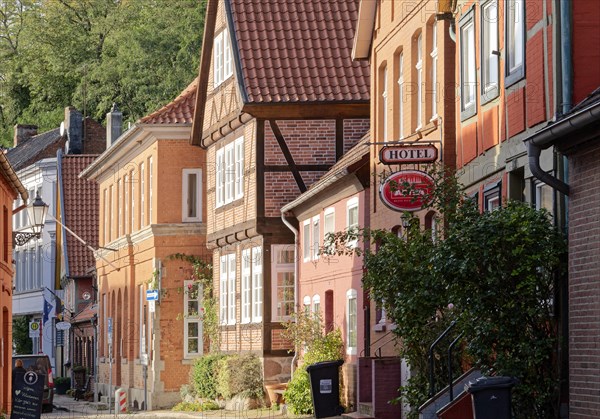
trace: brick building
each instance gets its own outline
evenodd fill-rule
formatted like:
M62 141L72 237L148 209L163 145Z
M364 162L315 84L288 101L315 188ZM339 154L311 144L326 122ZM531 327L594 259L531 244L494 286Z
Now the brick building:
M443 2L423 0L410 2L378 1L361 1L359 18L354 41L353 56L354 60L369 60L371 68L371 128L370 165L371 187L369 191L370 227L374 229L385 229L404 235L403 212L384 203L380 196L380 187L387 177L397 172L412 170L427 172L427 164L409 163L389 164L381 159L382 149L389 147L409 147L434 146L437 152L437 161L454 168L456 159L455 136L454 66L455 44L452 38L452 23L438 15ZM359 360L359 409L375 417L398 417L402 406L386 403L399 395L397 389L409 376L409 368L397 357L398 351L392 330L394 326L386 316L385 311L371 302L368 306L370 323L366 325L370 347L365 348L364 357ZM428 210L417 210L411 213L425 228L436 229L436 213Z
M0 206L3 212L1 228L2 239L0 246L0 344L4 348L12 348L12 309L13 287L13 276L14 272L12 260L12 210L14 202L19 195L22 202L27 202L29 198L28 193L20 181L3 152L0 152ZM12 352L5 349L0 355L0 410L9 412L12 395Z
M368 130L368 64L350 61L353 28L357 15L357 2L312 0L303 2L244 0L209 0L200 68L200 78L192 143L206 149L210 169L207 178L207 243L213 254L214 288L219 300L221 328L221 350L227 353L253 352L263 359L265 384L283 382L289 378L291 357L288 343L281 338L282 323L290 318L300 303L295 292L296 282L294 247L294 236L281 219L281 207L294 199L328 171Z
M368 135L352 148L322 177L312 185L310 189L281 208L282 214L295 217L298 225L296 252L298 256L298 301L306 312L314 313L324 320L325 330L340 329L345 346L345 362L342 367L344 382L342 398L347 410L356 410L358 361L368 343L365 339L365 306L368 300L362 290L363 264L358 255L339 255L327 254L323 247L328 234L348 230L369 227L369 190L370 184ZM363 241L358 239L349 246L364 246Z
M204 345L200 312L191 308L201 304L201 293L187 293L188 286L192 287L192 268L189 263L170 257L176 253L203 257L205 250L206 215L204 198L206 171L204 150L189 144L197 87L195 80L172 102L140 120L124 133L120 134L120 112L111 112L107 117L107 149L80 175L99 184L99 250L96 255L98 290L98 389L102 395L114 394L115 388L123 388L127 393L130 407L153 409L172 406L180 400L180 386L188 380L189 369L195 359L203 354ZM146 300L146 291L150 289L160 290L160 300L154 304ZM143 371L147 362L148 378L145 384ZM108 332L112 321L112 337Z

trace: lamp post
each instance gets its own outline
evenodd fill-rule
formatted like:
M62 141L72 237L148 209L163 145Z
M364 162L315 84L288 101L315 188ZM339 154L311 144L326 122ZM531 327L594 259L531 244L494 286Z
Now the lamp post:
M13 246L22 246L34 238L40 238L43 227L44 227L49 206L44 202L37 193L35 200L30 204L26 208L30 224L31 231L23 231L13 232Z

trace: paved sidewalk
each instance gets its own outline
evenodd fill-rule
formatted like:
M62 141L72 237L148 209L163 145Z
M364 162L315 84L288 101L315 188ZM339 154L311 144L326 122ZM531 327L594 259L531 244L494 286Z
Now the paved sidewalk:
M114 412L110 413L106 410L98 410L93 402L80 401L76 401L70 396L54 394L54 404L55 408L53 414L45 415L42 416L61 418L81 418L85 417L104 418L124 418L133 416L140 419L153 419L158 418L167 419L196 419L200 418L213 419L290 419L311 418L314 416L306 415L298 416L289 414L285 414L279 411L265 409L238 411L230 411L222 410L202 412L177 412L169 410L142 411L130 412L117 415Z

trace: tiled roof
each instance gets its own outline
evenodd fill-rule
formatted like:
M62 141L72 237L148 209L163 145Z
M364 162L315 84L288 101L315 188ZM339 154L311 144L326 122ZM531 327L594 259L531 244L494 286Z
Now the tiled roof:
M37 161L36 157L42 153L48 148L54 145L56 145L55 153L60 147L59 140L62 138L60 134L60 129L57 128L29 138L23 141L19 142L18 146L7 151L6 155L15 171L17 171L29 165L35 161Z
M352 61L351 54L355 25L358 13L358 1L338 0L229 0L231 17L233 22L235 38L232 50L238 50L242 76L242 84L248 103L359 101L369 100L369 63L364 61Z
M65 217L63 223L91 246L96 249L98 245L99 215L98 203L99 199L98 187L96 182L77 177L81 171L94 161L97 155L81 155L63 155L61 164L63 196L62 204ZM70 277L80 277L89 276L89 270L95 266L95 259L93 254L89 249L70 234L65 234L65 238Z
M197 77L193 82L188 85L180 95L171 102L158 110L140 119L140 122L150 124L191 124L193 119L198 81Z
M98 313L97 304L89 302L85 308L81 312L77 313L74 317L70 319L70 323L79 323L91 320L94 315Z

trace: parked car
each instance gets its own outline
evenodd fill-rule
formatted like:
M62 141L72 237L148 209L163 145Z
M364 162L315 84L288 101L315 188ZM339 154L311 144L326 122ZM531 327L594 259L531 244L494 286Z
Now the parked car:
M52 412L53 408L54 384L50 359L46 354L38 354L32 355L17 355L13 356L13 366L15 365L15 361L19 359L23 362L23 368L27 371L34 371L39 374L43 374L45 376L45 380L42 404L42 412Z

